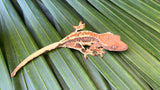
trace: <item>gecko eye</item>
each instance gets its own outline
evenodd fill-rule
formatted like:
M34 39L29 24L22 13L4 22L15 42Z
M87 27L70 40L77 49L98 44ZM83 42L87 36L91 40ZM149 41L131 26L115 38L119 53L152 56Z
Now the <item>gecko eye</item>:
M112 45L111 48L112 49L116 49L118 47L116 45Z

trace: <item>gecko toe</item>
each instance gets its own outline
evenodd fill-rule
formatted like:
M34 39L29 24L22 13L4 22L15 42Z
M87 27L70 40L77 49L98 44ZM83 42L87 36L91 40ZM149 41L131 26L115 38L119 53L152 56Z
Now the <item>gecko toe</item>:
M92 52L92 56L95 56L94 52L93 54Z
M87 59L87 55L85 53L84 58Z
M103 54L100 54L101 59L103 56Z

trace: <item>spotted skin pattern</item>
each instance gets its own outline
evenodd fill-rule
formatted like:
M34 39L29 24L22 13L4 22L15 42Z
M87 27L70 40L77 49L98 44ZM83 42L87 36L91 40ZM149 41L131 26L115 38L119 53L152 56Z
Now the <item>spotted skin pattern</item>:
M94 33L96 32L86 31L78 31L85 28L85 22L83 25L81 21L80 22L78 26L73 26L74 29L75 27L75 31L70 34L60 41L49 45L37 51L29 56L15 68L11 75L11 77L14 77L19 69L23 67L25 65L30 61L42 54L48 51L61 47L65 47L74 49L78 50L82 53L84 54L84 58L87 59L87 55L89 55L89 54L94 56L96 55L100 55L102 58L104 53L103 49L110 51L124 51L128 49L128 47L125 43L120 40L120 36L116 35L113 35L113 34L109 32L100 34ZM91 46L87 49L85 49L84 45L85 46Z

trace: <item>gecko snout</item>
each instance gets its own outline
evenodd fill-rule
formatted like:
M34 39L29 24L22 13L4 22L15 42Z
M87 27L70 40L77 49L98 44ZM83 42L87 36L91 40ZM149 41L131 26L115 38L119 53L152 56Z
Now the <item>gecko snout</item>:
M125 45L122 49L122 51L126 51L128 49L128 45Z
M113 51L126 51L128 49L128 45L123 42L120 42L122 43L117 45L117 48L114 49ZM112 47L113 47L113 46L112 45Z

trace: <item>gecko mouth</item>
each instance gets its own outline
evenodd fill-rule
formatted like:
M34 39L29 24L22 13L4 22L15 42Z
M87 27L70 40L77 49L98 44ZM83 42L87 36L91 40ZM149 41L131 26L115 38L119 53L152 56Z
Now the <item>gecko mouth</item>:
M126 51L128 48L127 44L126 46L119 48L115 49L115 51Z
M122 47L119 47L114 45L110 47L104 47L106 50L111 51L126 51L128 48L128 46L126 45Z

